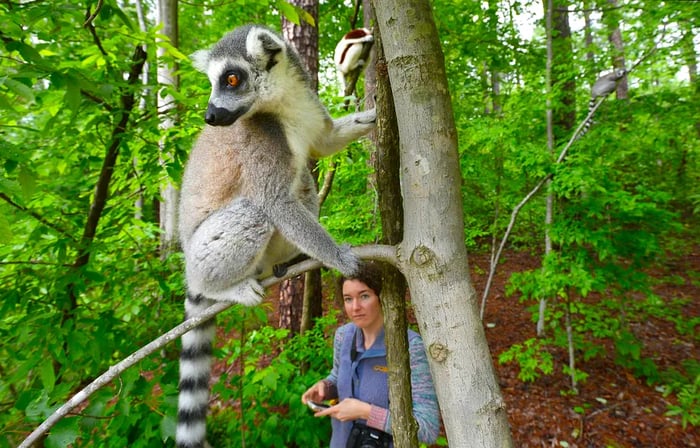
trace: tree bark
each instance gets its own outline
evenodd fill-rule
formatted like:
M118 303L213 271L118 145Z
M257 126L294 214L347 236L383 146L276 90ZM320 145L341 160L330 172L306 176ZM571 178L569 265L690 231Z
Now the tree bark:
M588 67L586 68L591 68L595 66L595 56L593 46L593 38L592 25L590 5L589 0L584 0L583 5L584 29L584 47L586 50L586 60ZM594 78L592 82L596 82Z
M159 215L161 232L161 257L165 258L178 247L178 232L177 228L179 193L172 182L168 180L167 184L161 188L161 198ZM163 27L161 33L167 37L171 45L178 48L178 0L158 0L158 21ZM157 54L159 61L157 71L158 84L170 86L176 90L179 85L179 80L176 74L178 69L177 65L169 66L162 61L166 51L163 47L158 47ZM163 95L157 94L157 106L158 114L162 118L160 127L163 131L175 125L174 111L176 103L172 95ZM160 142L161 153L164 149L164 141ZM167 158L168 154L160 154L162 159Z
M559 141L567 139L576 122L576 88L572 41L567 8L568 0L553 0L552 7L552 63L551 76L553 113L553 131L555 146ZM543 0L543 5L546 12L548 0Z
M378 26L381 32L397 115L401 153L402 190L404 201L404 239L398 247L399 267L408 281L417 318L425 343L450 445L457 447L510 447L512 443L504 402L501 395L479 315L475 292L470 279L465 246L460 189L461 182L455 125L442 52L429 1L380 0L374 2Z
M618 0L607 0L609 7L605 10L604 15L605 20L609 33L609 40L613 47L613 69L625 69L626 67L624 41L623 43L622 34L620 26L620 14L618 8ZM623 76L617 83L616 90L616 97L618 100L623 99L628 99L628 86L627 77Z
M553 57L552 36L553 0L545 0L546 55L546 77L547 83L546 87L547 91L546 110L547 146L548 151L552 154L554 150L553 121L552 104L551 96L552 90L552 62ZM552 251L552 243L550 231L551 224L553 220L554 198L553 194L549 188L552 180L546 180L547 190L545 221L545 237L544 241L545 249L545 255L549 255ZM548 297L542 297L539 303L538 318L536 326L536 333L539 338L545 336L545 321Z
M286 280L280 283L279 291L278 312L278 327L290 330L292 334L296 334L300 332L300 323L302 319L303 307L302 303L304 292L305 274L300 275Z
M406 302L406 281L397 269L389 265L383 265L383 282L382 301L389 372L389 398L394 446L406 448L418 448L417 432L418 427L413 415L409 349L407 335ZM375 58L376 62L371 79L376 81L377 129L374 134L376 150L373 162L378 193L378 202L381 219L383 244L396 245L400 243L403 236L403 212L399 172L400 166L399 137L392 93L379 30L375 30Z
M289 329L294 333L302 333L312 327L314 318L320 316L322 311L321 280L321 269L315 269L296 279L290 279L283 282L280 287L279 310L281 327ZM302 21L298 26L283 16L282 21L282 33L286 41L292 44L299 54L302 63L310 76L311 87L315 92L318 88L318 71L319 67L318 54L318 29L310 24ZM318 23L318 0L293 0L288 3L302 8L312 16L316 24ZM311 161L309 169L316 172L316 161ZM291 286L290 282L298 282ZM305 285L313 287L308 289Z

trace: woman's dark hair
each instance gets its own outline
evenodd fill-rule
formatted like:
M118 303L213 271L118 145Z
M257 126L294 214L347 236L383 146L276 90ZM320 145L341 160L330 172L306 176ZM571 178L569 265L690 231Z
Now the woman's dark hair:
M353 276L345 276L341 278L340 284L341 286L348 280L358 280L365 284L374 291L377 296L381 296L382 284L382 275L377 265L370 262L365 262L361 264L358 273Z

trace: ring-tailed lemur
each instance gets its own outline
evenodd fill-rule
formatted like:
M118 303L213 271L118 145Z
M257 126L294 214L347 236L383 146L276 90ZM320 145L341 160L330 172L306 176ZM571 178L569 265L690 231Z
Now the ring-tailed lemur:
M192 57L194 66L209 77L212 90L205 118L207 124L193 148L182 181L179 228L185 263L187 287L186 316L191 318L212 304L211 300L232 301L252 306L262 300L263 290L258 280L271 274L275 265L284 263L302 252L347 275L355 272L360 262L348 246L338 246L317 221L318 207L315 185L307 166L309 158L332 154L373 129L376 116L374 110L357 113L333 121L314 92L297 54L279 35L266 27L248 24L228 33L209 50L198 51ZM190 331L182 337L177 438L178 447L206 447L205 421L208 405L210 371L214 326L213 320Z
M355 89L356 83L360 74L368 62L371 49L374 42L374 38L370 30L363 28L358 28L346 33L336 46L334 54L334 61L339 72L343 86L344 92L344 96L351 96Z
M591 113L595 107L598 98L606 97L607 96L615 91L620 80L627 74L627 70L623 69L617 69L602 76L597 79L591 88L591 99L589 100L588 115L591 115L583 126L578 138L579 138L586 134L593 122L593 117Z

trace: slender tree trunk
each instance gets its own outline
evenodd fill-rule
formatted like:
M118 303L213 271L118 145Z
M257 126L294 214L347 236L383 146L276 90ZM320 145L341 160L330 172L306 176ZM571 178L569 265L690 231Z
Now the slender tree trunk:
M586 60L590 69L595 66L595 57L593 47L593 39L590 3L588 0L584 0L583 4L584 26L584 45L586 49Z
M404 200L404 238L398 249L399 266L408 281L417 318L425 343L450 445L456 447L507 447L512 445L507 416L479 315L475 292L469 274L465 245L457 137L445 70L444 60L429 1L380 0L374 2L378 26L381 31L397 116L401 153L402 193Z
M148 32L149 25L146 19L146 15L144 11L143 2L140 0L136 0L135 4L139 26L139 29L144 33ZM139 220L143 219L144 197L142 191L138 191L136 200L134 202L134 215L135 219ZM148 60L144 64L142 76L142 81L143 85L148 86L150 82L150 70ZM147 99L149 97L150 90L146 86L145 91L145 94L140 97L139 109L145 112L148 106ZM133 162L134 170L138 172L138 159L134 157ZM147 50L146 46L144 44L144 50Z
M700 81L697 75L697 54L695 49L693 28L691 24L687 23L680 23L679 26L684 32L681 42L681 50L688 69L689 80L692 93L691 94L695 104L700 104ZM689 145L678 145L680 150L678 167L676 171L676 195L683 203L687 203L688 193L694 190L688 185L692 181L688 173L688 163L692 158L689 153L691 150ZM695 128L697 136L700 137L700 119L695 121Z
M554 151L553 119L551 95L552 93L552 60L553 56L552 41L552 18L553 0L545 0L546 45L546 84L547 91L546 108L547 147L551 155ZM548 191L546 201L545 230L545 255L549 255L552 250L551 234L549 230L553 220L554 197L549 188L552 180L547 180L546 184ZM545 322L547 303L548 298L544 297L540 299L536 331L537 337L543 337L545 333Z
M618 8L618 0L607 0L609 6L604 13L605 20L609 33L609 40L613 47L613 67L616 69L626 69L625 55L625 51L620 24L621 19ZM616 98L619 100L624 99L628 99L628 84L626 76L618 81L616 89Z
M178 245L178 233L177 229L179 193L171 181L168 181L166 185L162 187L161 192L160 210L159 215L161 232L161 257L164 258L174 251ZM171 45L178 48L178 0L158 0L158 20L162 28L161 34L167 37ZM174 126L176 118L174 111L176 103L171 95L162 96L157 94L157 107L161 122L161 129L166 130ZM169 66L162 61L165 49L159 46L157 52L159 61L157 71L157 77L159 85L168 85L175 89L179 88L179 81L176 74L178 69L177 65ZM160 142L161 154L164 149L164 141ZM168 154L162 154L161 158L168 158Z
M302 274L284 281L280 283L279 290L278 317L278 326L289 330L294 334L299 333L301 328L300 323L303 318L303 300L305 279L306 275Z
M553 93L551 106L552 112L552 140L547 142L552 150L559 142L568 140L575 126L576 113L575 104L575 85L573 50L568 15L568 0L544 0L545 14L551 14L551 52L548 56L551 62L549 63L551 76L549 85ZM553 195L549 194L547 200L546 222L547 232L545 240L545 248L547 255L553 251L553 244L548 230L553 222L555 199ZM544 334L545 304L540 303L541 310L537 326L538 334ZM573 346L570 346L569 354L573 356ZM574 342L569 333L569 342ZM570 363L574 364L574 359L570 358ZM562 203L563 208L567 203Z
M569 362L569 367L572 391L578 393L576 374L575 350L573 338L573 332L571 312L571 292L570 290L564 303L565 309L565 322L567 338Z
M314 318L321 315L322 308L321 273L320 269L315 269L295 278L283 281L280 286L279 309L281 327L289 329L294 333L303 332L312 327ZM299 54L302 62L311 79L311 87L315 92L318 88L318 29L302 20L298 26L283 16L282 21L282 33L286 41L292 44ZM318 23L318 0L293 0L288 3L302 8L312 16L316 24ZM312 161L308 168L316 173L316 161Z
M402 274L392 266L386 265L383 270L383 280L382 303L384 318L387 352L387 363L389 367L389 399L394 443L396 447L418 448L417 424L412 414L412 397L405 300L406 300L406 282ZM381 244L398 245L403 237L403 212L399 172L400 164L399 137L390 83L379 30L375 30L377 108L378 112L377 129L375 133L376 153L373 159L377 182L379 207L383 234Z
M558 142L567 140L576 123L576 101L575 64L573 56L573 49L567 8L569 4L568 0L552 0L552 63L551 72L553 127L554 142L555 146ZM543 0L545 12L548 0Z

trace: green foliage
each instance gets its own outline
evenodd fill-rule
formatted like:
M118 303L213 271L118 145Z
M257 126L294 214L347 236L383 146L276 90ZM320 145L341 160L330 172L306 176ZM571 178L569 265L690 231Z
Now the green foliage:
M432 446L436 446L440 447L444 446L447 447L448 443L447 439L443 436L439 436L436 441L434 445L430 445ZM428 445L421 443L419 448L426 448L429 446Z
M300 397L310 386L327 375L331 368L333 331L337 324L336 313L331 314L316 321L314 328L301 335L290 336L288 330L275 328L264 324L264 320L259 321L261 326L247 333L244 339L230 338L220 351L227 361L227 367L213 390L220 402L228 404L214 413L208 425L211 430L210 442L218 446L240 446L244 443L256 446L281 447L297 446L310 447L327 445L330 439L330 424L328 419L315 418L306 406L301 403ZM246 314L240 324L248 327L254 319Z
M700 426L700 402L700 375L698 375L692 384L684 384L679 387L676 392L678 403L669 405L669 409L666 415L673 416L680 416L682 424L684 428L689 424L695 426Z
M370 182L373 172L368 162L369 154L366 146L354 142L342 155L334 156L337 161L332 191L323 205L320 216L320 223L339 241L343 241L357 245L376 241L381 233L381 224L377 214L372 212L376 209L376 195ZM325 173L329 165L328 160L320 161L321 172Z
M533 382L543 374L548 375L552 373L554 368L553 356L545 348L550 342L544 339L531 338L524 341L523 344L515 344L505 351L500 354L498 358L499 363L517 362L520 368L518 378L525 382Z
M684 366L687 373L688 374L684 375L676 371L671 371L664 373L667 377L664 388L664 395L667 396L672 393L676 395L677 404L669 404L667 415L680 417L684 428L689 424L695 426L700 426L700 361L691 359L685 362Z
M1 49L0 68L0 225L0 335L0 447L13 446L61 404L114 363L181 321L183 292L181 255L160 255L158 211L161 186L167 181L178 182L191 142L203 123L201 110L208 95L208 79L190 69L184 55L212 42L232 25L208 26L202 19L201 4L198 8L196 25L211 32L198 34L174 47L152 23L145 32L139 28L135 6L108 0L97 3L54 2L4 3L0 6ZM160 446L173 432L178 359L174 345L129 370L115 383L97 392L79 415L62 420L47 437L46 446ZM256 7L259 19L278 18L267 2L253 2L247 10L237 10L242 2L218 9L217 19L249 21ZM159 62L182 66L180 91L154 83L157 47L163 50ZM166 116L155 111L156 95L168 92L176 98L179 125L164 131L159 125ZM111 172L104 210L90 222L87 215L96 209L95 185L101 172ZM148 78L136 78L135 50L146 45ZM184 7L180 26L186 28L192 9ZM116 159L113 167L104 164L109 153ZM94 12L94 21L85 21Z

